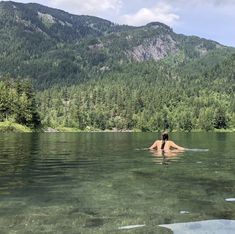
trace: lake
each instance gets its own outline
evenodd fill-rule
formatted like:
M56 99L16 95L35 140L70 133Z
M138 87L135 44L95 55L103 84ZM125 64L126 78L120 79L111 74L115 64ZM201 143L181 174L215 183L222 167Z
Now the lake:
M220 223L222 227L220 233L231 233L225 229L229 227L235 234L235 226L233 222L235 218L235 140L235 133L173 133L169 136L179 145L193 149L209 149L200 151L195 150L171 155L160 155L143 149L152 144L159 134L154 133L52 133L32 134L0 134L0 221L1 233L136 233L150 233L169 234L173 232L166 227L158 226L163 224L194 223L190 227L191 231L186 232L172 229L176 233L194 233L195 229L199 228L198 233L207 233L198 222L208 220L231 220L231 225ZM215 224L205 223L213 230Z

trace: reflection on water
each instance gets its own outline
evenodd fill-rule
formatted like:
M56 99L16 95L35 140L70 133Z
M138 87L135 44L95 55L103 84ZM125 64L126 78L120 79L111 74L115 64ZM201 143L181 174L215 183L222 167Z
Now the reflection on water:
M207 151L192 151L178 152L172 151L164 154L160 152L134 149L143 149L156 138L155 134L149 133L60 133L56 134L0 134L0 219L1 233L114 233L125 232L125 226L129 233L159 233L163 234L172 233L172 231L158 225L163 224L194 222L201 220L235 220L235 204L232 200L235 193L234 159L233 154L235 149L233 144L234 138L233 134L220 135L216 133L172 134L173 139L188 148L210 149Z
M178 150L171 150L167 151L159 150L150 150L150 151L154 158L154 162L158 164L168 165L171 161L176 161L180 155L184 153L184 151Z

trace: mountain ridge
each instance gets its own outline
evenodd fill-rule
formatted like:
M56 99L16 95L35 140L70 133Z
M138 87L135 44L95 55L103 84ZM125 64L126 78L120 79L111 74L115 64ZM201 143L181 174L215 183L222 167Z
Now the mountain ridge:
M203 57L212 51L226 50L229 53L228 47L222 45L217 42L193 36L186 36L182 34L177 34L173 32L172 28L162 23L156 22L151 22L144 26L137 27L124 25L115 24L107 20L92 16L80 15L74 15L58 9L48 7L35 3L18 3L10 1L11 2L0 2L0 23L1 27L0 32L0 75L3 76L9 74L13 77L28 77L33 80L37 87L48 87L61 82L65 84L73 84L96 76L105 71L114 69L120 66L124 63L141 62L149 60L158 61L171 58L172 64L185 63Z
M164 129L190 131L194 129L202 129L207 131L217 129L235 129L235 86L234 77L235 48L224 46L214 41L204 39L194 36L187 36L175 33L170 27L158 22L153 22L140 27L117 25L109 21L95 17L85 16L75 16L60 10L48 8L37 4L6 3L0 3L0 80L1 91L0 96L0 121L7 119L29 126L39 126L56 128L67 127L90 131L91 130L119 129L123 130L160 131ZM35 95L29 82L23 79L31 79L35 89ZM17 82L8 77L18 78Z

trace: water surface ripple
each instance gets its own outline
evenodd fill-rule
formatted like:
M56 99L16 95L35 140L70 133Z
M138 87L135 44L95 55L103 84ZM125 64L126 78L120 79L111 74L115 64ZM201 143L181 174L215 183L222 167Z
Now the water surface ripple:
M193 149L209 149L200 151L192 150L177 154L163 155L145 150L157 137L157 133L58 133L44 134L0 134L0 219L1 233L118 233L122 232L135 233L173 233L166 226L184 222L184 227L188 227L187 223L201 222L207 220L218 220L218 225L223 226L219 220L235 220L235 186L234 133L177 133L171 134L172 139L180 145ZM210 223L206 222L205 234Z

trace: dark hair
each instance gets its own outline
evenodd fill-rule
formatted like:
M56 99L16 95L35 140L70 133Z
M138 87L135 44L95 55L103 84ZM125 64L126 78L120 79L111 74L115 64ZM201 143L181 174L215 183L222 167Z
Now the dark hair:
M161 136L161 138L163 142L161 146L162 151L163 150L166 142L169 138L169 136L167 132L163 132Z

